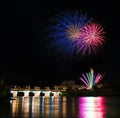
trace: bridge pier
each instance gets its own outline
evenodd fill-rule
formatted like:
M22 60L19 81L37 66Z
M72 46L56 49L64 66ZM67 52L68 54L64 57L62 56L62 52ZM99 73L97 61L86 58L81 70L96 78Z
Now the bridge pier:
M16 97L18 92L19 91L11 91L12 97Z
M40 92L42 91L34 91L33 94L34 92L34 97L39 97L40 96Z
M28 97L29 96L29 92L31 91L24 91L24 97Z

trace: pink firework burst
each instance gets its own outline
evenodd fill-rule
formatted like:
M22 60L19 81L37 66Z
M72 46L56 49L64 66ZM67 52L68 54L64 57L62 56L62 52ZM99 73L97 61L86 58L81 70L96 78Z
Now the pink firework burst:
M105 34L104 30L101 25L94 23L90 23L92 24L89 24L84 27L83 27L81 35L82 39L82 44L80 48L78 48L79 53L81 51L82 51L84 55L86 53L91 54L91 52L92 52L96 53L97 49L101 47L102 47L102 45L104 41L104 34Z

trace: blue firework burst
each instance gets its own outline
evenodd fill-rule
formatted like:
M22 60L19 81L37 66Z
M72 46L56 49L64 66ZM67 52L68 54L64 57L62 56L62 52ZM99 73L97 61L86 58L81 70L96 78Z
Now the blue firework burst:
M49 35L49 36L52 41L53 46L57 48L57 50L66 54L70 54L70 55L74 53L77 47L75 42L79 43L79 44L83 43L81 41L82 36L81 38L81 31L83 27L84 27L91 22L92 19L90 18L89 20L86 14L82 14L82 13L77 11L73 12L66 11L68 12L62 12L61 15L57 16L54 20L52 24L53 25L49 27L50 32Z

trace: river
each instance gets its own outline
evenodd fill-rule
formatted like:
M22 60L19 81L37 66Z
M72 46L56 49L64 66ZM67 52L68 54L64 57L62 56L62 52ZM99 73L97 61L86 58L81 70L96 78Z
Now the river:
M17 97L16 100L12 100L11 99L10 104L8 107L2 106L0 106L0 118L120 118L120 97L68 97L50 98L44 98L26 97Z

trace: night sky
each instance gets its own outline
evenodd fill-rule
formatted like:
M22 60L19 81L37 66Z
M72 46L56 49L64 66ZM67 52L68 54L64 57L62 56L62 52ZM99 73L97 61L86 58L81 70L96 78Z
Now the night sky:
M12 1L4 2L4 4L1 4L1 20L0 25L1 23L0 29L1 27L0 36L0 63L1 79L5 79L8 83L13 84L21 84L19 85L28 84L34 84L38 85L45 84L47 85L52 84L59 84L64 80L68 80L73 79L71 80L79 81L79 77L81 73L89 71L91 66L97 72L101 72L101 73L105 72L105 79L117 81L115 80L120 79L119 72L120 69L119 64L120 56L119 58L120 51L119 53L120 46L118 36L118 18L119 16L117 3L111 2L112 1L107 2L97 1L95 2L91 0L79 0L79 2L74 1L72 2L63 2L55 1L43 2L31 0L27 1L15 0L17 1ZM78 55L74 55L70 58L65 57L61 54L56 55L55 50L49 48L49 42L47 41L48 37L48 33L46 30L49 26L49 21L55 17L60 11L65 11L68 10L75 10L82 11L89 16L94 18L97 22L101 24L106 32L105 39L106 40L103 46L96 55L86 56Z

